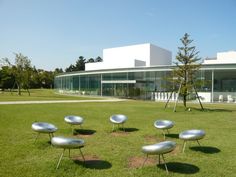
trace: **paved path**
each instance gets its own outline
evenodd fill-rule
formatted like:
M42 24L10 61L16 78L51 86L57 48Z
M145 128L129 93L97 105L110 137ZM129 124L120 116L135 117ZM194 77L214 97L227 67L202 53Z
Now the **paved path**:
M42 104L57 103L76 103L91 102L116 102L125 101L125 99L107 99L105 100L52 100L44 101L46 100L42 101L8 101L0 102L0 105L4 105L17 104Z

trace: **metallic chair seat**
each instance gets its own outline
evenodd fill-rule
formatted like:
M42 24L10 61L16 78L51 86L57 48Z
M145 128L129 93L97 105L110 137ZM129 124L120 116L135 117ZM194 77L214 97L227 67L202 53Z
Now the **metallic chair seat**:
M36 122L32 124L32 129L37 132L42 133L53 133L57 131L57 127L52 124L44 122Z
M146 154L147 156L143 164L144 165L148 157L148 155L158 155L159 163L160 165L160 157L161 155L167 172L168 174L168 169L165 162L164 155L162 155L170 152L174 150L176 146L176 143L171 141L163 141L165 142L161 142L156 144L143 146L142 148L142 152Z
M175 124L171 121L167 120L158 120L154 122L154 126L159 129L169 129L173 127L174 125Z
M69 149L73 149L80 148L85 145L83 144L85 143L83 139L68 138L62 137L53 137L51 141L52 145L59 148Z
M81 128L84 121L84 119L83 118L79 116L70 115L68 116L67 116L64 118L65 122L71 125L72 133L72 135L74 131L72 126L76 125L80 125Z
M126 121L128 119L127 116L120 114L116 114L118 115L112 115L110 118L111 123L113 123L113 131L114 129L114 125L117 124L119 128L119 124L120 126L121 124L124 131L124 125L123 125Z
M32 124L32 129L36 132L38 132L38 134L35 140L35 143L40 133L48 133L49 135L50 140L52 139L50 138L54 136L53 133L57 131L58 128L54 125L49 123L43 122L36 122Z
M127 119L128 118L124 115L119 114L117 115L113 115L110 117L110 121L113 123L117 124L121 124L125 123L125 122Z
M189 130L182 132L179 134L179 138L183 140L189 141L194 140L198 140L202 139L205 135L205 131L201 130Z
M83 118L79 116L69 115L70 116L66 116L64 119L66 123L74 125L79 125L83 124L84 119Z
M158 120L154 122L154 126L158 129L161 129L163 132L164 140L165 138L165 131L164 131L165 129L168 133L169 135L169 133L168 129L172 128L174 125L174 123L172 121L168 120Z
M201 146L198 140L202 139L202 137L203 139L205 135L205 131L201 130L189 130L182 132L179 134L179 138L183 140L184 140L182 152L184 152L187 140L188 141L198 141L196 142L200 145L198 146Z
M171 141L163 141L165 142L161 142L156 144L143 146L142 148L142 152L150 155L155 155L164 154L170 152L174 150L176 146L176 143Z
M84 162L85 162L84 156L81 150L82 146L83 148L85 143L83 139L68 138L62 137L53 137L51 141L52 145L58 148L63 148L63 151L61 155L57 164L56 170L59 166L62 158L66 149L68 149L69 151L69 156L70 158L70 149L79 149Z

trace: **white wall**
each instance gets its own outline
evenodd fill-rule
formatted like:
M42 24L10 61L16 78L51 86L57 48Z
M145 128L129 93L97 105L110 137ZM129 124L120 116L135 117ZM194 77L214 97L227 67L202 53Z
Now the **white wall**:
M201 102L211 102L211 92L198 92L198 96L200 97ZM198 101L198 100L197 99L197 101Z
M165 49L163 49L154 45L151 44L150 47L150 65L148 66L163 65L171 65L172 63L172 53L169 51Z
M106 69L121 68L125 68L134 67L135 65L135 59L138 60L140 60L146 62L150 57L150 45L148 44L139 44L141 45L136 45L121 47L105 49L103 51L103 62L105 63Z
M171 52L167 50L163 49L151 44L147 43L145 44L141 44L129 46L105 49L103 51L103 62L95 63L86 63L85 68L86 71L91 70L109 69L124 68L131 68L141 66L147 66L147 67L155 65L171 65Z
M236 51L230 51L228 52L223 52L217 53L217 57L216 59L204 60L203 64L223 64L232 63L236 63Z
M96 62L94 63L85 63L85 71L98 70L102 68L104 68L104 62Z
M146 62L144 61L134 59L136 60L134 61L135 65L133 66L137 67L146 66Z

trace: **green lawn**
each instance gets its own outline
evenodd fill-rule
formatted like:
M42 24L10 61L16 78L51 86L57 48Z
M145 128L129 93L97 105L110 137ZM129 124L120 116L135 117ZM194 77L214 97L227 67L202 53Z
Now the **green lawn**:
M102 99L100 98L80 96L69 96L57 94L55 92L53 89L33 89L31 90L30 91L30 96L27 94L29 93L24 90L23 89L22 94L21 96L17 95L17 91L16 90L13 92L12 93L7 91L8 92L0 92L0 101L31 101L50 100L82 100L87 99L85 100L94 99Z
M167 110L163 109L165 103L159 103L144 101L124 101L126 102L103 103L75 103L53 104L11 105L0 105L0 176L9 177L17 176L18 177L40 176L44 177L63 176L92 176L108 177L115 176L119 177L136 176L167 176L163 165L159 166L153 164L142 167L139 165L135 167L129 165L133 159L144 159L144 154L140 151L143 145L150 144L162 141L162 137L161 132L155 129L153 124L156 119L168 119L174 121L175 125L170 131L171 134L167 136L167 140L175 141L177 146L174 152L165 155L165 159L169 168L170 173L169 176L176 176L180 177L184 176L213 177L224 176L229 177L236 176L236 104L213 104L205 105L207 111L201 111L197 109L199 105L191 105L193 111L187 112L179 105L176 114L172 112L173 108L171 104ZM85 146L82 150L87 160L85 166L82 165L79 150L71 150L71 156L79 160L71 160L68 158L63 158L59 169L55 170L57 162L62 150L50 146L48 135L41 135L34 145L34 141L36 134L31 129L31 124L35 121L43 121L55 124L60 129L56 132L56 136L63 135L63 136L83 138L86 142ZM182 131L188 129L202 129L206 131L206 137L200 141L202 147L200 150L196 142L188 143L184 154L181 152L182 142L178 138L178 134ZM70 127L64 122L64 116L71 114L79 115L85 118L82 135L72 135ZM125 125L127 132L111 133L112 126L109 121L110 115L119 113L124 114L128 116L128 120ZM157 158L153 156L152 158L156 160Z

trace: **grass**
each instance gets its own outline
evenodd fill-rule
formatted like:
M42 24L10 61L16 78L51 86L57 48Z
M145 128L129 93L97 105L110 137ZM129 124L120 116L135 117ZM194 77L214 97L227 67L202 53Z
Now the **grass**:
M175 141L177 144L176 150L172 153L166 154L165 157L170 172L168 176L178 177L187 176L210 177L221 176L234 177L236 172L236 143L235 139L236 135L236 104L213 104L205 105L206 111L200 111L197 105L191 105L192 111L187 112L180 106L177 107L177 113L172 113L173 105L165 110L163 108L165 103L158 103L146 101L124 101L126 102L102 103L79 103L16 105L0 105L0 176L9 177L16 176L21 177L40 176L44 177L63 176L84 176L88 177L133 176L167 176L163 165L153 165L135 168L129 166L129 159L134 158L145 158L140 149L144 145L163 141L161 132L155 129L153 124L156 119L168 119L174 121L175 125L170 131L170 135L167 135L167 140ZM55 124L60 129L56 132L56 136L62 135L64 136L82 138L87 142L83 150L85 157L97 157L96 161L87 161L85 166L78 160L72 160L68 158L63 158L59 169L55 170L57 162L62 150L50 146L48 135L41 135L34 145L34 141L36 134L31 129L31 124L35 121L43 121ZM206 137L200 141L202 148L199 148L196 142L188 143L184 153L181 153L182 141L178 139L178 134L182 131L189 129L202 129L206 131ZM76 135L72 135L70 127L63 120L65 115L73 114L82 116L85 120L83 127L83 131L79 130L82 134L90 132L91 136ZM119 113L124 114L128 116L128 120L125 125L127 133L118 132L117 134L111 133L112 127L109 121L110 115ZM79 150L71 150L72 157L80 157Z
M87 99L85 100L98 99L102 99L100 98L96 97L75 96L71 96L56 94L54 90L52 89L33 89L29 91L31 95L29 96L27 91L23 90L21 96L18 95L16 90L15 89L12 93L8 91L6 92L1 92L0 95L0 101L31 101L50 100L82 100Z

